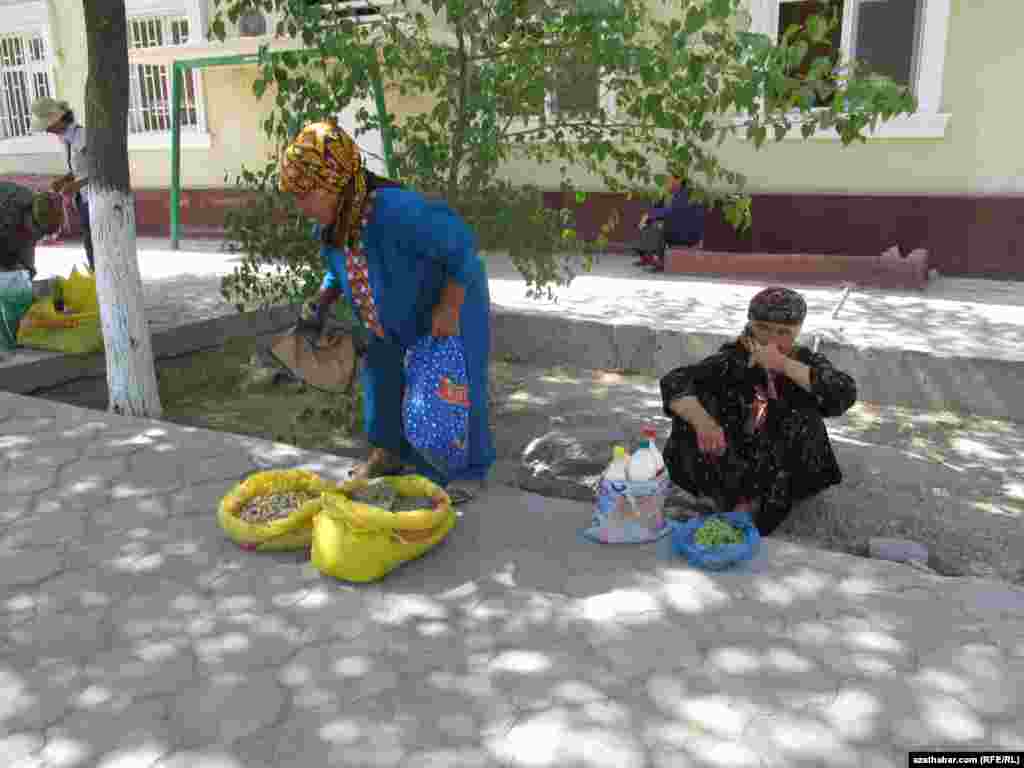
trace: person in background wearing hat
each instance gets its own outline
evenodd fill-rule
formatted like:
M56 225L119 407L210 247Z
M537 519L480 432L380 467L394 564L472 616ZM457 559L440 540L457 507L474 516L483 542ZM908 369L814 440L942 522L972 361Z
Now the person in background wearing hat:
M63 222L63 209L59 196L54 193L37 193L28 188L10 182L0 182L0 271L26 269L33 279L35 275L35 245L40 239L57 231Z
M54 191L73 199L79 213L89 271L95 272L94 256L88 200L81 190L88 182L92 167L86 141L86 131L77 121L68 103L47 97L36 99L32 107L32 131L45 132L58 136L65 145L69 173L56 181L53 186Z
M761 534L768 535L788 516L794 502L812 496L843 480L823 419L841 416L856 402L857 390L853 377L834 368L825 356L796 344L806 313L806 304L799 292L775 286L758 293L750 302L747 327L737 341L722 346L719 352L694 365L679 367L660 379L664 410L673 420L673 429L664 449L664 459L673 483L697 497L711 500L719 511L748 511Z

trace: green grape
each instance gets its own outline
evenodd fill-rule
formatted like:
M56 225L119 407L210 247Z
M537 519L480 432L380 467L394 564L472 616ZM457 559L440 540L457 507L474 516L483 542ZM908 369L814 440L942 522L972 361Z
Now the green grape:
M696 532L695 540L699 545L711 548L718 547L728 544L738 544L743 543L744 539L743 533L735 527L719 518L713 518L703 524Z

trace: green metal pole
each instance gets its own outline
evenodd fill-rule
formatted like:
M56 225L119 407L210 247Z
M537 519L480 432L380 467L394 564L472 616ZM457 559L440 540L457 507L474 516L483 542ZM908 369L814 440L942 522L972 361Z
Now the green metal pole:
M179 62L175 62L172 67L171 100L171 132L172 136L171 159L170 225L171 243L171 250L177 250L179 246L180 224L180 172L181 168L180 145L180 114L182 91L182 68Z
M372 85L374 92L378 116L381 126L382 147L388 175L392 180L397 180L397 174L394 163L390 119L387 109L383 84L380 71L379 63L375 54L371 56L370 73Z

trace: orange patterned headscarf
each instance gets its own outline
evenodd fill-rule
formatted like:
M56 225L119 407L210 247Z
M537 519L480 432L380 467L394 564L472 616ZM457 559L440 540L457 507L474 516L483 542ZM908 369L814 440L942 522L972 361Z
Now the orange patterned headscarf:
M340 201L333 236L333 245L342 248L358 240L361 227L361 212L367 196L367 180L363 170L360 150L351 137L333 121L311 123L304 127L285 150L281 159L279 188L282 192L304 195L317 188L339 193Z

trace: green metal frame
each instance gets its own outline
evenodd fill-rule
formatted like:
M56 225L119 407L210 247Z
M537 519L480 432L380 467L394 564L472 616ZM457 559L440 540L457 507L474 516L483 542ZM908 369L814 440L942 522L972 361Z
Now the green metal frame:
M171 76L171 132L172 136L171 161L170 227L172 251L179 249L180 229L181 156L181 134L180 115L184 74L192 70L218 66L233 66L259 63L259 54L239 54L241 55L218 56L174 61ZM370 74L381 130L382 147L386 167L390 178L397 178L393 161L392 142L390 119L387 112L384 90L378 62L374 56L371 63ZM292 53L318 53L309 49L305 51L286 51ZM285 51L270 52L272 56L282 55Z

